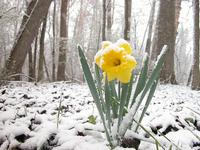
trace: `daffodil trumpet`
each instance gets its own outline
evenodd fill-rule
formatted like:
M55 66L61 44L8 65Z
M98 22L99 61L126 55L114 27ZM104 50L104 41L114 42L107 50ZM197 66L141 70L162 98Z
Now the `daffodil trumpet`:
M109 82L110 81L117 79L122 83L127 83L130 81L132 72L135 68L137 64L136 60L135 59L131 54L132 54L132 49L130 45L127 41L121 39L116 42L117 43L112 43L108 41L106 41L102 42L102 47L97 53L95 56L95 63L104 71L104 77L106 73Z

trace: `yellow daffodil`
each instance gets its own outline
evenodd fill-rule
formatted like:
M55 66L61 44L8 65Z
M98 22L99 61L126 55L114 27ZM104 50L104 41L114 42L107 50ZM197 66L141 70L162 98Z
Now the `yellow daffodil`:
M131 46L126 40L122 39L121 39L117 41L116 45L120 47L120 48L124 48L124 49L128 54L132 54L132 50Z
M102 46L100 50L99 50L95 56L95 60L96 64L100 67L100 60L103 52L108 46L112 45L112 42L108 41L103 41L101 45ZM117 46L121 48L123 48L123 49L126 53L130 54L132 53L132 49L130 44L125 40L124 39L120 39L114 44Z
M127 53L127 49L124 48L129 48L127 45L128 41L126 44L124 41L124 45L112 44L111 43L104 48L106 49L102 49L96 54L95 58L95 62L104 72L104 76L106 73L108 80L109 81L113 81L111 80L117 79L121 82L124 83L128 83L130 80L132 71L136 66L137 63L133 56L130 55L130 48Z

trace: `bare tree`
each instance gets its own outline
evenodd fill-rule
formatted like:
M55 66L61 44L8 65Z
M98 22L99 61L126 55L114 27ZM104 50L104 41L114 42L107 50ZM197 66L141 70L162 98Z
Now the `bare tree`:
M179 23L179 19L181 8L181 4L182 0L176 0L175 9L175 27L177 31Z
M13 47L11 51L11 53L7 61L3 74L7 74L8 76L15 74L20 73L21 69L23 65L28 51L32 42L33 42L34 38L37 34L37 31L43 19L47 13L52 0L37 0L37 2L32 10L30 15L25 24L22 28L20 28L19 32ZM11 80L12 79L17 79L15 78L8 78ZM30 1L32 2L34 0ZM31 4L30 2L29 6Z
M58 81L65 80L66 80L65 72L66 62L66 54L67 48L68 32L68 23L67 19L68 15L68 6L69 0L61 0L61 6L60 23L60 40L59 55L58 66L57 75L57 79Z
M28 51L28 55L29 65L29 76L28 74L29 78L28 80L30 81L33 81L33 61L32 57L33 59L32 55L33 57L32 53L32 49L31 47Z
M124 39L130 41L130 33L131 19L131 12L132 4L132 0L124 0L125 5L124 10L125 23L124 26Z
M163 69L161 72L161 81L165 82L176 83L175 77L174 66L174 61L175 41L176 34L175 19L175 0L160 0L159 8L158 13L153 42L153 46L151 55L151 59L154 60L155 60L164 45L168 45L168 48L169 50L165 60Z
M32 0L28 6L28 2L26 1L27 10L26 11L26 15L24 16L22 21L20 29L21 27L22 29L25 24L33 9L37 1L35 0L33 0L33 2ZM29 69L28 67L29 71L29 79L27 80L32 81L33 81L34 75L32 74L34 74L33 70L34 72L33 67L33 61L32 57L33 59L32 55L33 57L32 53L32 49L31 44L28 51ZM19 75L18 77L20 77ZM19 78L18 79L19 81Z
M20 26L20 29L23 29L26 23L29 18L30 15L34 8L37 1L38 0L32 0L29 4L26 0L26 7L27 7L26 11L26 15L24 15ZM31 78L33 73L32 66L32 51L31 44L28 49L28 52L29 56L28 54L29 60L29 78L30 76L29 81L33 80ZM20 67L17 73L18 74L19 74L18 76L17 74L14 78L16 79L14 80L20 80L20 75L21 71L22 73L22 67L20 70ZM18 34L20 34L19 32Z
M44 47L45 49L44 44L45 34L46 30L46 26L47 18L44 18L44 19L41 31L40 42L39 58L38 67L38 72L37 81L39 81L43 79L44 75L44 68L43 70L44 66Z
M111 40L112 34L111 27L112 29L112 14L111 9L112 11L111 7L112 9L112 0L107 0L107 8L106 6L107 14L106 12L107 16L107 24L106 28L107 28L106 36L107 40Z
M200 35L199 26L199 0L193 0L193 6L194 16L193 14L194 18L193 17L194 21L194 33L193 31L194 35L193 34L194 38L193 47L194 49L193 58L192 75L192 89L200 89L200 78L199 61L199 33Z
M106 0L103 0L102 5L103 12L102 21L102 41L105 41L106 39L106 32L105 34L106 30Z
M53 36L53 40L52 55L52 81L55 81L56 77L56 72L55 74L56 70L55 57L55 53L56 45L55 47L56 43L56 26L55 28L56 22L56 0L54 0L53 15L53 25L52 26L53 30L52 28Z
M146 43L145 52L147 52L149 55L150 53L151 44L152 32L154 20L155 10L156 0L153 0L151 8L151 10L149 18L149 23L148 21L149 25L148 30L148 35Z
M33 59L33 77L36 81L36 66L37 54L37 50L38 40L38 36L35 37L34 46Z

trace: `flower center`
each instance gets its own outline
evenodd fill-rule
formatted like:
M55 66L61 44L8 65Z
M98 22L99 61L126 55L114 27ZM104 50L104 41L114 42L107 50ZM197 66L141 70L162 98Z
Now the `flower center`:
M121 63L120 59L115 59L113 62L114 67L115 66L119 66Z

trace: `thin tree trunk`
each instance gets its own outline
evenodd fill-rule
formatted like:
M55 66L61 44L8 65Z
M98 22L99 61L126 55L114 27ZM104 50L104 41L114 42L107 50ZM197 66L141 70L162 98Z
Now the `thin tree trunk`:
M132 0L124 0L125 4L124 11L125 24L124 25L124 39L130 41L130 33L131 19L131 12L132 4Z
M50 78L49 72L48 69L46 62L45 56L43 54L43 61L46 75L49 82L51 81Z
M32 48L30 48L28 52L29 68L29 76L28 74L29 78L29 80L28 78L29 82L32 82L33 80L33 66L32 53Z
M106 8L107 12L107 33L106 31L107 35L106 38L107 36L107 40L111 40L112 34L111 30L112 24L112 19L111 21L112 17L112 12L111 11L112 5L111 7L112 1L113 0L107 0L107 8L106 6L107 10Z
M112 10L111 15L112 13L111 22L112 20L111 24L112 26L114 18L115 6L115 0L112 0Z
M38 36L36 36L35 39L34 48L33 61L33 77L35 80L36 82L36 67L37 53L37 48L38 40Z
M194 16L193 14L194 18L194 33L193 31L194 35L193 34L194 38L193 43L194 53L193 58L192 75L192 89L200 89L200 78L199 61L199 33L200 35L199 26L199 0L193 0Z
M189 77L188 76L187 86L190 86L191 85L192 75L192 70L190 70Z
M68 4L69 0L62 0L61 3L61 11L60 22L61 20L60 27L60 39L59 56L58 66L57 75L57 79L58 81L65 80L66 80L65 72L66 62L66 54L67 48L68 32L68 23L67 19L68 15Z
M45 49L44 44L45 34L46 30L46 26L47 18L44 18L44 19L41 32L40 40L40 44L39 57L38 68L38 72L37 81L39 81L43 79L44 77L44 73L43 69L44 65L44 59L43 61L44 57L44 47Z
M31 13L29 18L26 22L24 26L24 27L19 30L18 36L11 51L11 53L7 61L3 74L6 74L8 78L8 79L12 80L16 78L9 78L10 75L16 74L20 72L24 63L27 53L33 41L37 34L37 32L41 23L43 19L46 15L47 13L52 0L37 0L37 2Z
M55 28L56 24L56 0L54 0L54 4L53 15L53 31L52 29L53 33L53 41L52 56L52 81L55 81L56 80L55 73L56 75L55 71L56 67L55 62L55 55L56 45L55 47L56 43L56 26Z
M145 51L146 52L150 55L151 42L153 42L151 40L152 36L152 32L154 20L155 10L156 0L153 0L152 7L151 5L151 10L149 18L149 24L148 31L148 35L146 44Z
M105 30L106 32L106 0L103 0L102 7L103 11L102 22L102 41L105 41L106 39Z

